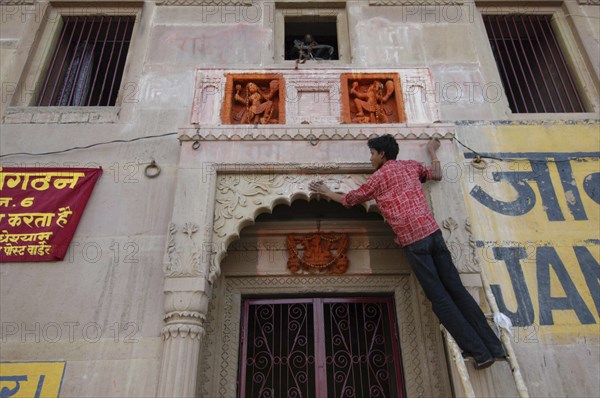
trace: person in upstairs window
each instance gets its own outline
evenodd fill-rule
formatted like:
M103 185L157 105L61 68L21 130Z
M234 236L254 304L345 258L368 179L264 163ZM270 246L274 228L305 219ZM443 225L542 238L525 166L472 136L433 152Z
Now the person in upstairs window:
M291 59L295 59L302 63L303 63L307 60L331 60L335 50L332 46L318 43L311 34L306 34L302 40L295 40L291 52Z
M430 180L442 180L441 168L436 152L440 146L439 140L433 139L428 142L426 148L432 160L432 167L426 167L415 160L395 160L400 149L391 134L369 139L368 144L371 153L370 162L376 170L361 187L346 194L332 192L321 180L310 183L310 189L348 207L375 199L381 213L397 235L396 242L404 248L412 269L427 296L432 303L433 310L441 322L454 338L466 355L474 357L476 369L487 368L493 364L496 358L503 358L506 354L500 341L488 324L486 319L478 304L463 286L441 232L427 204L421 183Z

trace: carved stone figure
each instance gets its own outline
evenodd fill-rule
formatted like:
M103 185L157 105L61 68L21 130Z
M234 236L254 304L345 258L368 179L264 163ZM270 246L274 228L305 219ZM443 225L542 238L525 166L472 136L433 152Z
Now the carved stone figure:
M342 93L343 111L342 118L345 123L371 124L394 123L400 123L406 120L401 88L398 76L394 74L382 74L378 73L374 74L366 73L368 74L342 74Z
M258 124L269 124L273 110L273 101L271 100L278 89L278 80L272 80L269 85L269 92L265 94L262 93L257 85L253 82L249 82L246 86L245 97L243 97L239 94L243 87L239 84L236 85L236 91L234 97L235 100L245 105L245 108L237 115L234 118L238 117L241 123Z
M274 124L283 123L282 119L285 96L282 94L283 86L280 76L272 74L268 75L256 74L243 75L229 75L228 77L225 100L222 110L222 119L225 124Z
M357 111L353 118L353 122L358 123L387 123L388 119L387 115L391 113L391 109L385 105L394 91L394 83L390 80L386 81L385 86L385 95L383 91L384 86L380 81L376 80L370 84L365 92L360 91L358 81L353 82L350 93L355 96L354 101Z

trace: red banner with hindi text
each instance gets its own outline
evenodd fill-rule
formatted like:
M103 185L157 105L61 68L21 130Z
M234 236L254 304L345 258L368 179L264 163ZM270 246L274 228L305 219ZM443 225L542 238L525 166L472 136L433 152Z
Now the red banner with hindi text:
M102 173L102 169L78 168L26 168L0 167L0 262L17 262L52 261L62 260L65 256L78 224L96 182Z

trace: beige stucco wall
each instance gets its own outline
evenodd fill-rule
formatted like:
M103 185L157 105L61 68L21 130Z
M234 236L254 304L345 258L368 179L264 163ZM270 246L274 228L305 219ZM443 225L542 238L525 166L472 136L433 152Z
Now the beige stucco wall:
M173 215L176 193L185 191L181 181L202 172L201 159L187 171L179 166L198 154L187 142L181 148L174 135L126 144L119 143L49 156L14 156L2 158L2 166L103 167L104 173L95 188L65 261L56 263L0 264L1 361L67 361L61 397L131 396L153 396L156 391L162 351L164 257L168 223L180 215ZM0 153L26 152L39 153L115 140L170 133L189 126L197 68L258 68L281 67L273 61L277 33L274 3L258 2L248 6L157 5L152 1L126 4L139 10L117 108L109 110L55 109L44 112L25 107L31 99L32 77L40 67L33 60L49 43L44 35L52 22L47 2L0 5L0 70L1 98ZM545 10L559 13L559 28L576 64L590 113L574 115L511 115L506 100L494 90L501 85L478 10L470 0L459 6L370 6L366 0L346 2L347 32L351 63L320 64L316 68L431 68L441 120L455 122L457 138L481 152L598 152L598 87L600 58L598 18L600 7L571 1L545 1ZM589 220L559 224L546 221L524 228L520 219L496 215L468 195L476 183L466 171L458 180L448 174L445 184L461 183L476 240L486 241L509 240L515 230L520 230L517 242L527 243L529 237L557 227L565 235L556 242L542 237L557 247L596 323L583 326L571 317L556 316L555 324L536 330L529 326L519 329L515 342L524 375L533 396L595 396L599 390L598 312L591 293L568 249L578 240L598 240L598 207L584 195ZM364 140L349 142L320 142L317 152L309 143L207 142L199 152L215 161L280 163L294 161L324 164L350 159L367 161ZM497 261L483 261L483 269L503 291L510 291L510 280ZM585 176L598 171L597 158L574 165L579 189ZM444 163L455 162L468 169L456 143L445 143ZM402 156L426 160L417 141L403 145ZM206 192L201 200L187 207L179 205L180 212L199 207L194 214L203 216L211 192ZM147 179L142 171L154 159L163 171L157 179ZM479 390L494 395L494 385L502 384L493 373ZM512 195L505 187L487 186L493 195ZM534 274L525 274L532 293L536 290ZM599 258L597 243L588 245L597 262ZM485 122L494 120L512 121L509 127ZM573 119L593 119L578 125L570 125ZM532 220L544 220L536 207ZM533 9L536 3L528 2L525 11ZM515 303L507 298L507 306L513 310ZM110 10L120 2L111 2L105 9ZM58 326L62 337L51 334ZM527 338L535 331L536 341ZM442 193L437 208L443 207ZM103 2L93 2L96 10Z
M114 144L52 156L2 158L2 166L49 167L103 167L103 174L95 188L64 261L53 263L0 264L0 307L2 326L1 361L67 361L60 395L66 397L129 396L146 397L155 395L162 347L163 285L162 259L164 250L166 228L172 212L176 167L179 148L173 136L129 144ZM23 152L39 153L98 143L172 132L185 121L190 109L161 96L161 92L142 80L148 45L147 31L152 24L153 4L144 6L134 34L135 45L131 47L124 84L131 82L129 96L106 116L112 122L80 123L89 120L89 113L74 112L39 114L17 112L22 121L39 123L2 124L0 142L2 153ZM20 80L32 41L36 43L39 28L43 28L45 5L2 5L1 39L16 49L1 49L3 100L1 106L4 113L11 100L8 91ZM159 177L151 180L144 176L144 169L152 159L163 169ZM192 89L183 83L175 96L182 103L191 102Z

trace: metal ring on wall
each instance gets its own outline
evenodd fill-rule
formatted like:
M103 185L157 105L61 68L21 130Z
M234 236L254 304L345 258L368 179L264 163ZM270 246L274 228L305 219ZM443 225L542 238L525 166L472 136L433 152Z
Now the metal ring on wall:
M161 168L158 166L154 160L152 160L152 161L149 165L148 164L144 170L144 175L148 178L154 178L158 176L161 172Z

